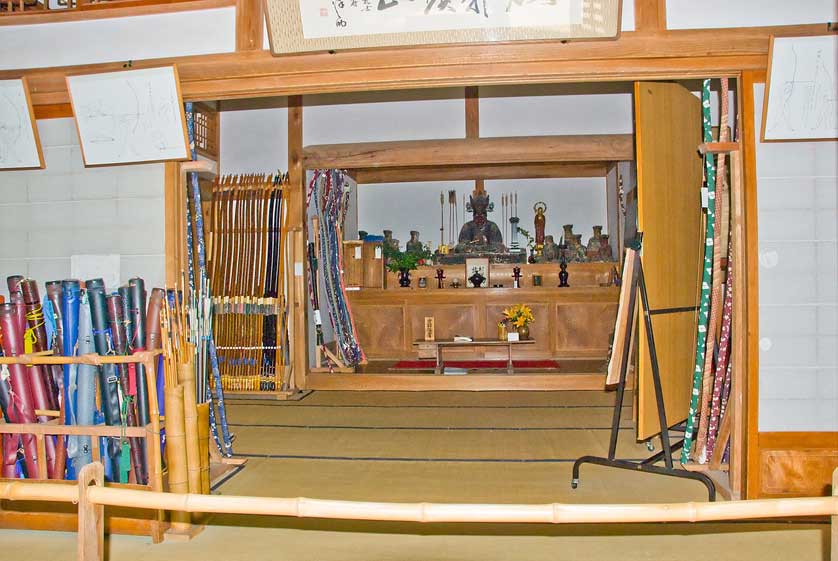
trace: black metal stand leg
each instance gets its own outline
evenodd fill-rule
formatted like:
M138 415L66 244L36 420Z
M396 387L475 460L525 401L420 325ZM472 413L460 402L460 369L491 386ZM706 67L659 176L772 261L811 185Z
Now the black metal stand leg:
M573 463L571 488L578 489L581 464L590 464L693 480L702 483L707 489L709 502L715 501L716 495L715 484L706 474L674 468L672 453L683 446L683 440L671 444L669 436L671 430L678 431L680 427L669 427L667 421L651 318L642 266L638 263L637 287L640 293L644 325L648 343L660 430L662 450L655 454L641 461L633 461L616 459L616 449L620 426L620 419L625 387L628 358L629 344L624 345L623 358L612 420L611 434L608 457L582 456ZM629 301L628 318L634 318L634 296ZM627 341L630 338L634 322L630 321L628 325ZM660 461L664 462L664 466L653 465Z

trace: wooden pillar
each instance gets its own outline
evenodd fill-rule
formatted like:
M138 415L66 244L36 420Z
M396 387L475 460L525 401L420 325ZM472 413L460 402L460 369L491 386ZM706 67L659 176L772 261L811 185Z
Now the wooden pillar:
M477 139L480 137L479 130L479 89L475 86L465 88L465 113L466 135L466 139ZM475 179L475 192L485 192L484 179Z
M305 288L305 238L304 234L305 216L305 172L302 161L303 141L303 105L302 96L291 96L288 100L288 168L290 193L288 210L289 241L292 245L291 249L292 261L289 268L289 286L292 320L292 377L290 381L292 388L304 389L308 370L308 347L307 294Z
M87 490L90 485L104 486L104 468L101 462L94 462L83 467L80 472L78 478L79 495L78 500L78 522L77 555L78 561L104 561L104 507L93 503L88 499Z
M184 187L181 181L181 164L177 162L166 162L164 170L164 189L165 265L165 282L168 287L174 287L179 281L186 264L185 259L186 252L185 209L186 200Z
M738 330L741 335L744 330L744 340L737 336L736 342L741 341L745 355L743 359L742 391L744 396L743 419L744 431L747 436L744 443L745 465L745 499L757 498L760 487L759 479L758 400L759 350L758 346L759 324L758 247L758 222L757 191L755 111L753 89L755 82L765 82L765 72L748 72L742 73L741 87L742 135L741 144L742 154L744 222L743 239L743 274L740 278L744 283L744 293L740 292L740 307L746 309L746 328ZM737 300L734 296L734 315L737 308Z
M838 515L833 515L831 518L831 559L838 561ZM838 467L833 471L832 484L832 494L834 497L838 497Z
M666 31L666 0L634 0L635 14L635 30L639 32L656 34Z
M262 0L237 0L236 5L236 51L261 50L263 45L263 28L265 17Z

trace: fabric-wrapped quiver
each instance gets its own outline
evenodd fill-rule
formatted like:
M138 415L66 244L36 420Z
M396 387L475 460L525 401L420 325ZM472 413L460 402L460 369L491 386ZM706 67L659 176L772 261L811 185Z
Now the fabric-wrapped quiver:
M6 412L12 422L32 424L36 422L32 395L26 366L21 364L12 364L8 366L9 372L9 383L11 391L10 402ZM23 335L19 325L17 305L12 302L0 304L0 332L2 332L2 345L5 357L13 357L23 353ZM33 434L23 434L20 439L23 445L25 463L28 475L32 477L37 477L38 473L37 443ZM13 451L9 450L7 454L4 447L3 470L3 476L14 478L17 452L17 446Z
M108 335L107 324L107 310L105 288L103 279L98 278L86 281L88 301L91 314L92 328L94 346L97 354L105 356L111 352ZM117 368L112 364L104 364L99 369L99 386L102 409L107 426L119 426L121 422ZM107 454L111 462L112 474L119 474L120 443L118 438L108 438Z

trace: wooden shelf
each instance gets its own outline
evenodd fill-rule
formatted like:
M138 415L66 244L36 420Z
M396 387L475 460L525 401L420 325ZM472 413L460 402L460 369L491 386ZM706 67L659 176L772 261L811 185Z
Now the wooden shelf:
M198 173L199 177L203 179L214 179L218 174L218 167L215 161L204 159L199 159L192 161L188 161L181 164L181 169L182 173L189 173L194 172Z
M709 143L703 143L699 145L698 150L703 155L707 153L718 154L723 153L738 152L740 148L739 142L711 142Z

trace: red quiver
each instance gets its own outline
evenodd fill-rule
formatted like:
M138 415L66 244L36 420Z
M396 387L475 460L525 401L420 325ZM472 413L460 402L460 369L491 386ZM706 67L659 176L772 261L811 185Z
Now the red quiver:
M34 401L29 382L29 368L22 364L9 364L11 399L7 414L14 423L31 424L36 422ZM0 304L0 331L2 331L2 346L5 357L14 357L23 353L23 332L19 326L17 304L11 303ZM38 477L38 457L36 441L34 435L24 433L21 437L27 471L30 477ZM14 478L17 452L17 439L5 437L4 441L3 476ZM54 450L51 439L46 439L48 467L51 450L54 458ZM14 450L10 449L9 441L14 443Z
M48 342L40 297L36 281L29 279L20 281L21 292L25 308L25 317L28 328L24 334L24 345L28 336L31 343L31 351L35 353L48 351ZM43 385L45 392L45 406L42 406L41 399L38 394L40 388L33 388L36 408L56 410L60 408L58 397L59 393L58 384L55 377L55 373L51 367L46 365L32 365L32 369L38 371L40 377L43 381Z

